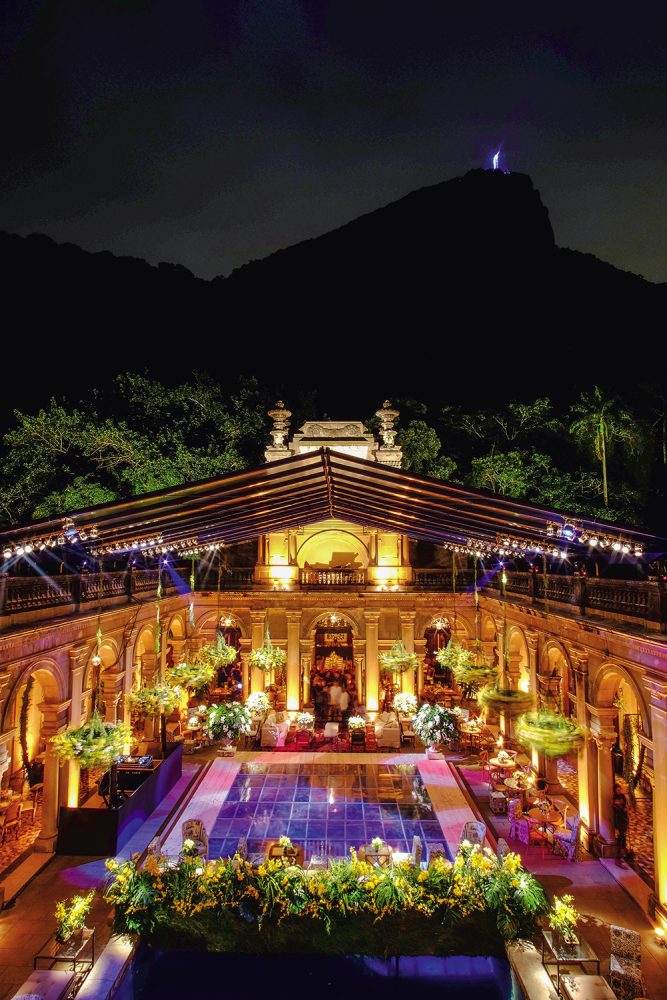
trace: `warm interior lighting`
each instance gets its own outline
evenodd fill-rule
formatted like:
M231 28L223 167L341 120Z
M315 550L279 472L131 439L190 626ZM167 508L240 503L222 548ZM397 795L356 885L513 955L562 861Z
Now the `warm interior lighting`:
M530 683L529 678L526 676L520 679L518 686L519 690L525 693L528 693L530 689Z
M655 943L661 947L665 947L665 943L666 935L664 928L660 926L656 926L654 930Z

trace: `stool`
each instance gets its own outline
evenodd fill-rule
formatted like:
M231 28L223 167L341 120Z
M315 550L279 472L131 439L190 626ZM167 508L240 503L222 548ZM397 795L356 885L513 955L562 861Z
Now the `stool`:
M500 814L506 814L507 810L507 801L505 795L499 791L494 791L490 793L490 806L491 812L497 815Z

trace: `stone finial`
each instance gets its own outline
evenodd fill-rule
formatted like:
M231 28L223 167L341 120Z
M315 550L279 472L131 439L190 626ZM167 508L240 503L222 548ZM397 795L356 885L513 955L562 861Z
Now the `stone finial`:
M289 426L291 413L286 407L282 400L278 400L273 409L268 411L268 416L273 420L273 427L271 431L271 435L273 439L273 450L286 450L287 447L285 441Z
M399 410L393 409L389 400L385 400L380 409L374 414L378 417L380 424L380 433L384 447L393 448L397 431L394 427L395 422L399 415Z

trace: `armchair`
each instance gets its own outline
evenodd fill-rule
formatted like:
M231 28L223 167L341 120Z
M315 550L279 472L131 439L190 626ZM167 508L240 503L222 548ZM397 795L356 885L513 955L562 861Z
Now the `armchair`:
M375 725L375 733L378 747L400 748L401 744L401 733L399 721L395 713L391 712L382 712Z
M641 937L639 933L613 924L610 929L611 937L610 972L611 986L619 1000L631 1000L644 995L644 988L641 971Z
M483 822L474 820L464 823L459 840L459 845L465 840L472 844L477 844L482 847L487 830L486 826Z
M280 712L272 711L268 715L261 728L261 747L269 747L284 746L290 727L290 721L285 712Z
M182 827L182 840L190 839L194 841L197 847L199 855L206 859L208 855L209 844L207 831L202 820L198 819L188 819L183 822Z
M575 860L579 839L579 832L581 824L581 819L579 814L575 813L571 816L566 818L565 828L555 830L553 834L553 847L554 853L560 854L569 861Z

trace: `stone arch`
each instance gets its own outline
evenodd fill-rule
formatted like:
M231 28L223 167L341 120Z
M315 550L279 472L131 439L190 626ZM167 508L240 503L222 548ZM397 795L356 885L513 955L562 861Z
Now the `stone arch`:
M248 634L246 626L242 619L237 614L223 610L220 614L217 624L223 628L233 628L238 629L241 637L247 638Z
M23 764L20 740L20 716L25 688L30 678L34 678L38 688L34 689L29 705L27 733L29 759L33 759L37 751L44 746L44 739L42 735L43 717L39 707L43 703L61 704L66 700L68 683L65 670L51 657L39 657L23 667L14 680L2 714L2 730L15 729L15 735L8 746L10 775L18 771Z
M358 620L349 613L338 608L332 608L328 610L322 610L312 615L306 620L302 626L302 638L310 638L314 636L318 623L328 615L333 614L339 615L346 625L349 625L352 629L353 638L360 638L360 628Z
M175 639L180 640L185 638L185 627L182 613L179 612L172 615L168 623L167 633L168 637Z
M518 685L521 690L529 691L530 678L528 646L524 631L518 624L508 624L507 638L509 659L508 668L511 674L517 675ZM518 676L516 673L518 667Z
M497 636L497 629L495 619L492 614L484 611L480 611L480 637L481 641L494 641Z
M562 642L553 636L548 636L544 644L539 666L539 674L543 679L543 693L556 698L558 707L565 715L570 715L575 703L575 676L572 666L570 655ZM555 682L558 677L559 683Z
M132 653L132 686L135 690L141 682L147 661L154 671L156 666L155 633L154 623L143 622L139 627Z
M65 701L67 696L67 680L62 669L55 660L47 657L39 657L22 668L12 684L2 712L2 729L12 728L8 724L8 720L11 716L19 692L27 682L30 676L34 675L39 679L43 689L48 695L47 700L57 703Z
M202 633L207 631L214 633L217 626L218 622L227 617L231 618L235 626L241 629L241 638L248 638L250 634L247 625L239 616L229 612L223 611L219 612L215 609L208 609L203 611L195 623L194 635L201 637Z
M597 707L611 707L622 684L627 685L640 712L645 733L651 737L651 715L644 692L629 670L621 664L612 661L604 664L597 670L591 690L592 704Z
M333 536L337 536L344 545L348 538L352 540L356 548L361 548L360 552L356 553L359 557L361 565L356 568L360 569L368 567L370 560L368 547L360 537L348 529L338 528L326 528L315 532L303 541L297 550L296 559L299 567L303 569L308 554L316 555L318 548L323 548L329 540L333 542Z

